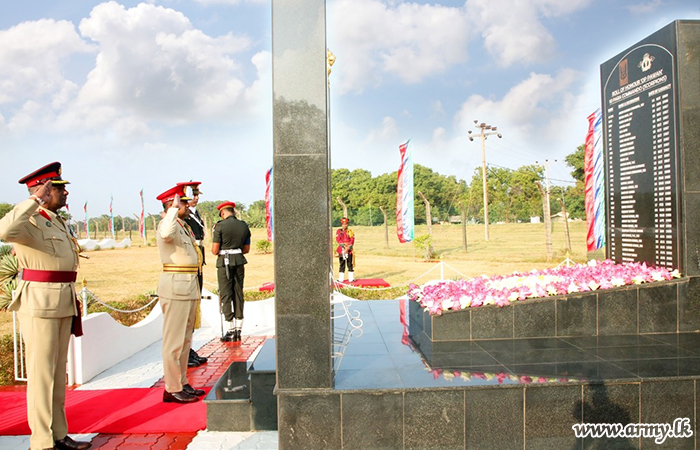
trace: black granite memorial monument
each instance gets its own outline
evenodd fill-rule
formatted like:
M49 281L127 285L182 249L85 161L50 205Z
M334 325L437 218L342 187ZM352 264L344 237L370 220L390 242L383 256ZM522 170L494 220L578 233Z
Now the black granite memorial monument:
M275 179L276 384L279 449L505 449L658 448L652 437L576 438L572 427L584 423L659 424L685 418L692 435L665 439L666 448L697 448L700 397L700 221L693 220L700 205L700 21L676 21L602 65L607 135L611 227L609 237L611 256L621 261L631 259L685 269L680 280L519 302L504 308L487 306L433 316L406 300L353 302L353 317L363 317L361 330L335 348L333 329L344 327L349 315L330 320L337 304L331 305L331 255L327 85L324 0L273 0L274 165ZM254 385L238 386L235 369L230 375L235 412ZM215 404L217 425L225 421L225 402ZM247 409L245 423L254 423L254 411L264 414L268 407ZM269 363L253 363L262 377L269 376ZM275 423L255 417L265 427ZM270 387L263 377L259 384Z

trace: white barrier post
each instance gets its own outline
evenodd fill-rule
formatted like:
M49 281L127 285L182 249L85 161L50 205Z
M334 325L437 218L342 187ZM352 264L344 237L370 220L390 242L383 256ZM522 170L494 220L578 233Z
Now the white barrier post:
M88 292L86 287L87 285L87 281L83 277L82 284L83 287L81 291L82 302L83 316L87 316L88 314Z

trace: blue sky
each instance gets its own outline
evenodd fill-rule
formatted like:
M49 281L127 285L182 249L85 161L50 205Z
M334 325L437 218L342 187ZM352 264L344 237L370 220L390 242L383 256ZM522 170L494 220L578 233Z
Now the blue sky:
M139 1L35 0L5 3L0 18L0 157L4 164L0 184L0 202L16 203L27 196L17 179L44 164L59 159L64 165L64 176L71 181L69 202L77 218L85 201L92 215L106 214L112 194L115 214L130 215L140 210L138 192L144 188L147 212L159 211L156 195L182 180L202 180L203 200L231 199L249 204L264 197L264 174L272 164L271 81L271 5L269 0L165 0ZM497 126L504 139L487 139L487 163L512 168L545 160L559 160L549 168L555 185L571 181L562 159L584 141L588 116L599 106L599 64L676 19L700 19L700 3L696 0L446 0L436 2L388 0L327 0L327 44L337 58L331 77L332 168L369 169L374 176L398 169L398 146L410 138L415 162L466 180L481 163L481 145L466 139L475 119Z

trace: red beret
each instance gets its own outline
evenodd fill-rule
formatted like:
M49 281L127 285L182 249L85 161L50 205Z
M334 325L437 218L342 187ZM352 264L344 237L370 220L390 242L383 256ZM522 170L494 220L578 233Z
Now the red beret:
M184 191L186 186L178 184L174 187L169 189L155 198L163 203L165 203L174 199L176 195L179 195L181 200L185 201L190 199L188 196L187 198Z
M217 210L221 211L222 209L227 208L235 208L236 204L233 202L228 201L226 202L221 203L217 206Z
M51 180L55 184L69 184L68 181L61 178L61 162L53 162L35 171L19 180L19 184L25 184L29 187L33 187Z

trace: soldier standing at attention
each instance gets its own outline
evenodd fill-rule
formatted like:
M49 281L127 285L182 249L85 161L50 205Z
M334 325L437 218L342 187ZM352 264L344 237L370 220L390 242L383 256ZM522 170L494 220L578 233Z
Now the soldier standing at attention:
M158 287L158 295L164 318L163 327L162 353L165 383L163 402L188 403L196 402L205 394L204 390L192 388L187 379L187 368L189 352L191 345L197 302L200 298L200 289L196 278L201 272L202 257L191 230L184 220L189 213L188 204L184 192L184 186L178 185L156 197L163 203L165 214L158 226L156 238L163 268Z
M341 228L336 231L336 242L339 244L336 250L339 256L339 275L337 281L342 283L344 280L345 268L347 263L348 273L348 282L352 283L354 280L354 240L355 242L354 232L348 228L349 220L345 216L341 220Z
M191 186L192 196L188 203L189 207L189 215L184 219L191 229L195 238L196 245L199 247L202 257L202 264L205 265L204 244L205 229L203 220L196 208L201 192L199 189L201 182L189 181L191 182L178 183L178 185ZM188 359L188 367L197 367L202 364L206 363L208 359L197 354L195 350L190 348ZM201 271L197 278L199 283L200 299L197 303L197 307L195 328L199 327L198 323L201 316L200 304L203 285L203 275Z
M67 435L68 428L65 411L66 368L70 334L81 335L80 312L74 285L77 275L79 247L69 228L57 212L67 204L68 192L64 186L69 182L61 178L61 163L53 162L19 180L19 184L26 184L30 194L29 199L19 203L0 220L0 239L13 243L21 275L8 310L17 311L26 348L27 378L27 405L28 421L31 432L30 443L31 449L87 450L92 443L75 441Z
M212 254L218 255L216 266L221 306L226 321L230 323L229 331L220 339L224 341L240 341L244 315L243 316L244 300L243 289L246 259L243 255L249 253L251 233L246 223L237 219L235 215L235 202L224 202L217 206L221 219L214 227L213 232Z

